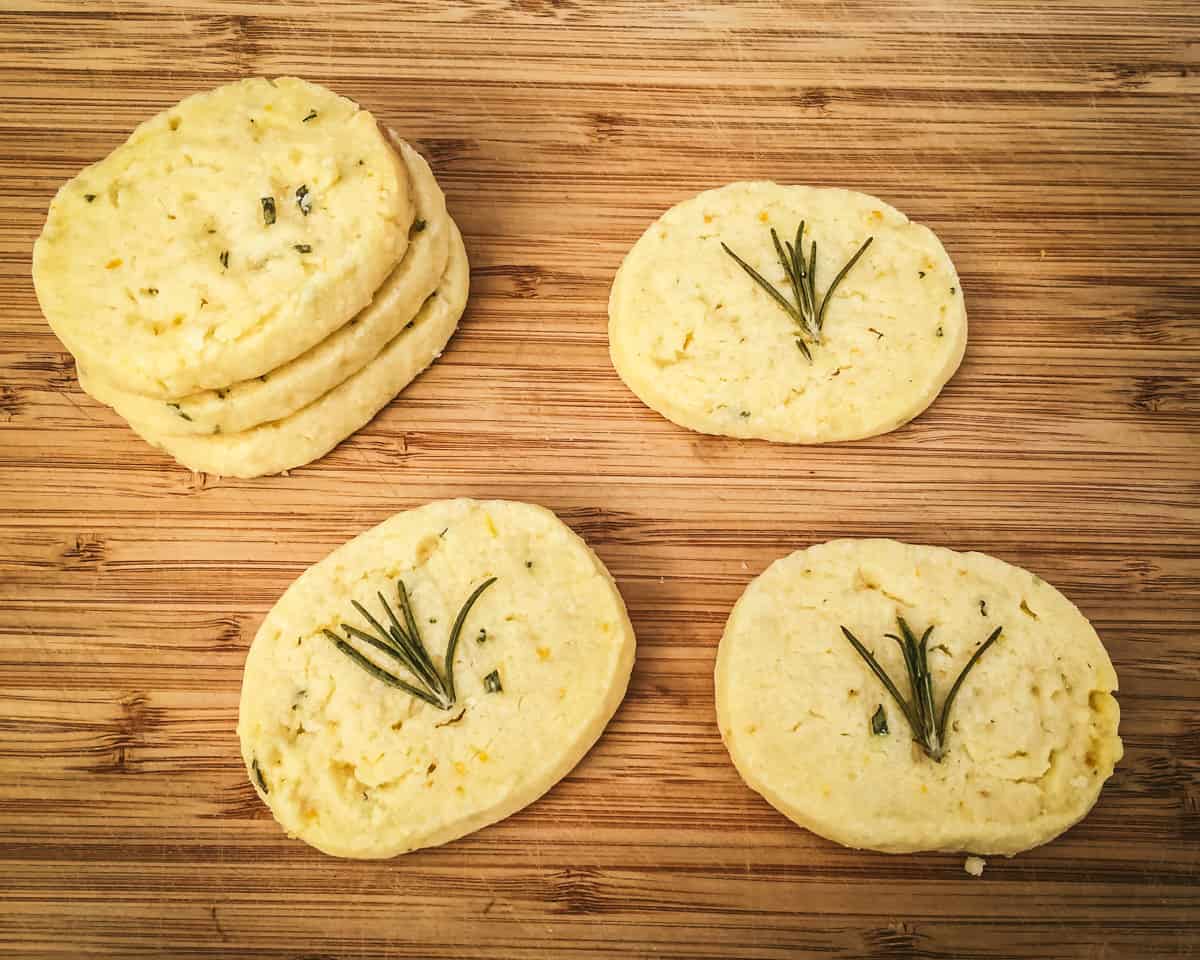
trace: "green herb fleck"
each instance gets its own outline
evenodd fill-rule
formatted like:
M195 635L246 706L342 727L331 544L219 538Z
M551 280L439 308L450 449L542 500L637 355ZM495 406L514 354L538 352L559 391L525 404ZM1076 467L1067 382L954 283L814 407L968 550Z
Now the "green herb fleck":
M353 607L369 623L372 633L345 623L341 625L347 640L327 628L323 632L337 649L367 673L389 686L399 689L439 709L450 710L456 703L454 672L455 652L464 626L471 609L481 594L497 580L494 576L481 583L470 595L461 607L449 634L441 671L434 663L421 636L408 592L402 580L396 581L401 621L381 593L376 593L389 625L385 626L362 605L352 600ZM407 669L412 676L412 681L403 679L384 669L360 652L349 640L358 640L391 657Z
M219 261L223 269L227 269L229 265L229 251L225 250L220 253L219 257Z
M436 624L438 621L436 617L432 617L430 618L429 619L429 623L432 624Z
M742 410L739 415L742 418L748 418L751 416L751 412L746 410Z
M484 687L486 692L491 693L495 693L502 692L503 689L498 670L494 670L484 677Z
M480 628L479 632L476 638L477 643L481 644L487 641L488 637L487 632L485 628Z
M884 333L872 327L868 327L868 332L874 333L877 339L881 339L884 337Z
M957 291L956 287L952 286L951 288L950 286L950 291L951 295L955 295Z
M935 337L941 338L944 336L943 327L939 325L935 332Z
M424 231L427 225L426 221L422 219L417 219L412 222L409 231L409 238Z
M944 699L939 715L934 703L932 681L928 665L928 640L935 627L929 626L918 640L903 618L897 617L900 635L886 634L901 647L909 680L911 700L906 699L872 653L843 624L841 631L895 701L908 723L914 740L932 760L940 763L946 753L946 736L948 717L955 698L967 675L982 655L1000 637L1003 627L997 627L975 651L963 668Z
M303 123L307 123L317 118L319 113L314 109L310 109L308 113L302 120Z
M887 736L889 732L886 713L882 704L879 704L871 719L870 723L871 733L878 736Z
M262 771L256 757L252 761L252 771L257 784L264 794L269 794L269 790Z
M439 533L439 537L444 539L446 534L448 531L448 526L447 528L443 528L443 530Z
M534 565L532 560L528 560L524 563L527 569L532 569L533 565Z
M298 252L302 254L307 254L312 252L312 247L308 244L295 244L294 249Z
M918 272L920 279L924 279L926 275L926 271L920 270Z
M146 287L143 291L146 295L151 296L157 296L159 292L158 288L154 287Z
M187 421L191 423L192 419L189 414L182 410L181 406L178 403L170 403L166 404L175 411L176 415Z
M264 220L267 226L273 225L276 221L276 209L274 197L262 197L260 201Z
M979 606L980 612L983 617L987 617L988 616L986 600L981 599L979 602Z
M302 215L306 216L310 213L312 206L312 198L306 185L302 185L296 189L295 193L297 205Z
M822 298L818 299L816 292L816 267L817 243L812 240L809 257L806 261L803 248L805 222L801 221L797 230L794 243L780 240L774 226L769 229L777 258L787 278L795 304L722 241L722 248L776 303L795 322L800 336L796 343L811 362L811 353L805 339L817 345L821 344L824 319L830 300L840 283L874 241L869 236L836 275Z
M96 199L96 194L89 193L84 195L85 201L90 204Z

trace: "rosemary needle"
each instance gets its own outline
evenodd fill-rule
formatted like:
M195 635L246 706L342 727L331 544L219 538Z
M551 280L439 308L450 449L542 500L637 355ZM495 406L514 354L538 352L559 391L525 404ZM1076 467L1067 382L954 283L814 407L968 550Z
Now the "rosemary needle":
M346 623L341 624L346 639L327 628L323 632L339 651L374 678L442 710L449 710L455 705L454 658L460 637L470 611L481 594L497 580L493 576L477 586L462 606L450 632L440 673L421 636L408 592L402 580L396 581L401 620L381 592L376 594L388 622L387 627L361 604L352 600L352 606L367 622L373 633ZM363 654L349 640L358 640L396 660L407 669L416 683L400 678Z
M485 589L495 582L495 576L479 585L468 598L461 609L452 627L445 657L446 685L450 702L454 703L455 697L454 670L454 656L466 618L475 602Z
M906 699L872 653L843 624L842 633L875 674L895 701L909 725L914 739L931 759L939 763L946 754L946 731L950 709L967 675L983 654L1001 635L1002 627L997 627L976 650L964 666L944 699L940 712L935 708L931 676L928 666L928 640L934 628L930 625L918 640L904 619L898 616L897 621L901 636L885 634L900 646L910 684L911 700ZM881 706L872 720L872 730L876 733L876 720L882 712ZM886 716L882 721L886 732Z
M794 242L780 240L774 226L769 230L777 258L788 280L794 303L726 244L721 241L721 247L784 311L800 329L795 343L809 361L813 359L806 339L817 345L821 343L825 314L832 296L841 282L873 242L873 237L868 237L837 274L822 298L818 299L816 292L816 272L817 244L815 240L811 241L809 256L806 262L803 246L806 221L801 221L796 233Z

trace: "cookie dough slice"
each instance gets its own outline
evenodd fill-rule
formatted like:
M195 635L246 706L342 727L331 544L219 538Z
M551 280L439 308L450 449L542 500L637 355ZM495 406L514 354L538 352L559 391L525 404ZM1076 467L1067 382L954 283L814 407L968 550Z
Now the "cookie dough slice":
M252 643L244 673L238 728L247 774L286 832L336 857L383 858L451 841L506 817L533 802L573 769L600 735L624 696L634 658L635 638L619 592L602 563L578 536L548 510L519 502L460 500L436 502L395 516L340 548L303 574L270 611ZM419 651L416 671L397 650Z
M283 366L247 381L169 401L130 392L79 366L79 381L86 392L153 434L176 436L238 433L290 415L328 392L370 362L412 319L443 277L449 251L451 228L444 197L426 162L407 144L392 134L409 172L414 189L417 216L406 256L376 293L370 305L320 343Z
M721 735L742 778L794 822L843 845L892 852L934 850L1009 855L1048 842L1088 814L1122 754L1115 671L1093 627L1064 595L1034 574L986 555L882 540L837 540L802 550L775 562L748 587L732 612L720 644L716 669L717 714ZM911 633L913 660L928 667L932 728L923 726L900 641ZM909 705L902 709L868 655Z
M614 281L609 304L610 353L618 374L643 402L676 423L699 432L793 443L818 443L871 437L897 428L926 410L961 362L967 338L966 310L956 270L935 234L877 198L846 190L743 181L703 193L672 208L646 231L625 258Z
M439 356L454 331L466 305L469 286L469 265L461 236L451 220L451 251L444 280L407 328L386 345L370 363L323 396L289 416L236 434L205 436L168 436L155 433L147 426L131 420L129 425L143 438L192 470L220 475L248 478L277 473L317 460L362 426Z
M405 252L414 215L407 174L369 112L315 84L287 77L275 80L249 79L193 96L137 127L126 143L64 185L52 203L33 255L33 275L42 310L57 335L88 371L128 390L167 400L259 376L302 354L362 310Z

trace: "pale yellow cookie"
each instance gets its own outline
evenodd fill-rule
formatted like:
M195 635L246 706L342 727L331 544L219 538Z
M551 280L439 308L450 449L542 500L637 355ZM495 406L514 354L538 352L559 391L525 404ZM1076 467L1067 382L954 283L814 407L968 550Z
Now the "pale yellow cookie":
M80 386L95 398L154 434L182 436L237 433L290 415L325 394L371 361L411 320L442 278L448 255L451 229L443 195L425 161L407 143L395 138L413 183L418 218L405 257L376 293L371 303L354 318L303 354L267 374L217 390L206 391L169 402L129 392L79 367Z
M436 293L423 306L411 324L386 345L370 363L324 395L287 417L236 434L189 437L158 435L143 424L129 421L135 432L194 471L248 478L281 472L316 460L361 427L439 356L453 332L466 305L469 287L469 264L460 234L451 220L451 251L445 275Z
M895 429L926 409L959 366L967 338L966 310L956 270L936 236L878 198L846 190L743 181L710 191L676 205L650 226L626 257L614 281L609 304L610 353L619 376L649 406L680 425L705 433L797 443L816 443L864 438ZM795 305L797 298L778 260L769 229L775 227L781 243L792 242L803 220L805 260L817 241L815 296L821 302L834 277L869 237L872 242L829 299L819 342L798 335L797 324L722 247L723 242Z
M791 820L841 844L890 852L934 850L1010 855L1049 841L1088 814L1122 753L1115 671L1095 630L1069 600L1038 576L989 556L884 540L837 540L797 552L777 561L751 583L733 610L720 643L716 669L717 714L721 735L742 778ZM917 637L932 625L927 649L933 696L938 711L965 664L998 627L1001 633L966 676L949 712L940 763L916 744L904 714L841 630L844 626L874 655L906 700L912 696L899 645L885 634L902 635L896 618L902 617Z
M578 536L548 510L519 502L458 500L436 502L395 516L336 550L297 579L267 615L251 646L244 673L238 730L247 771L258 792L288 833L334 856L384 858L452 840L502 819L533 802L573 769L600 735L624 696L634 658L635 638L620 595L603 564ZM394 677L426 691L431 688L393 656L352 637L343 624L370 633L373 625L351 602L390 626L380 595L404 626L398 584L403 582L422 644L440 681L448 674L444 656L458 616L475 590L484 587L463 620L453 661L454 700L432 704L375 677L336 646L327 629Z
M128 390L169 400L259 376L305 352L362 310L405 253L414 210L405 171L369 112L321 87L295 78L243 80L189 98L139 126L123 145L64 185L53 201L33 255L34 280L43 311L61 341L90 372Z

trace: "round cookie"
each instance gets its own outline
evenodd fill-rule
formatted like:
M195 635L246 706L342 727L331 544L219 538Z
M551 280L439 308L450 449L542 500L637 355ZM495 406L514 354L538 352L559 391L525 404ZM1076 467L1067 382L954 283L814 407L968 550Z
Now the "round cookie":
M865 438L890 431L918 415L930 404L961 363L968 334L965 307L956 270L935 234L877 198L852 191L740 181L675 205L645 232L623 260L610 293L610 356L619 375L642 401L675 423L700 432L795 443L817 443ZM819 343L798 336L796 323L721 245L727 245L794 304L797 298L777 257L769 229L776 228L781 241L793 241L803 220L805 258L814 239L818 246L815 294L820 302L832 280L868 238L874 239L829 299Z
M721 735L743 780L794 822L843 845L892 852L936 850L1010 855L1050 840L1087 815L1122 754L1114 669L1095 631L1072 603L1039 577L987 555L880 540L835 540L781 558L750 584L732 612L720 644L716 668L717 713ZM919 635L932 625L927 658L938 712L965 663L998 626L1002 631L967 674L948 715L942 760L937 763L917 744L902 711L841 630L845 626L880 663L905 698L912 696L899 646L884 634L898 634L898 615Z
M331 855L380 859L453 840L512 814L537 799L573 768L597 739L623 698L634 660L635 638L620 595L605 567L580 538L548 510L521 502L457 500L437 502L399 514L336 550L293 583L263 621L246 659L238 727L245 764L257 790L287 832ZM466 599L492 578L466 613L454 659L455 702L445 710L377 679L334 644L349 635L343 623L369 632L371 624L352 602L386 623L381 594L402 623L398 582L404 583L421 638L440 677L446 675L443 653ZM378 665L425 689L397 661L356 638L354 646Z
M90 372L138 393L168 400L258 376L304 352L363 309L404 254L414 213L406 173L369 112L323 88L295 78L255 78L190 97L139 126L124 144L64 185L53 200L33 257L33 274L42 310L57 335Z
M414 190L418 230L414 231L404 259L384 282L369 305L345 325L295 359L261 377L167 402L124 390L101 377L92 376L81 364L78 369L80 384L91 396L153 433L180 436L236 433L288 416L321 396L362 368L409 323L442 278L448 257L450 225L443 194L427 164L409 145L395 137L395 142L407 167Z
M469 287L469 264L461 236L451 219L451 249L442 283L406 328L392 340L366 366L315 401L286 417L236 434L204 436L165 436L136 421L128 421L136 433L194 471L246 479L281 472L319 459L369 420L441 354L466 306Z

